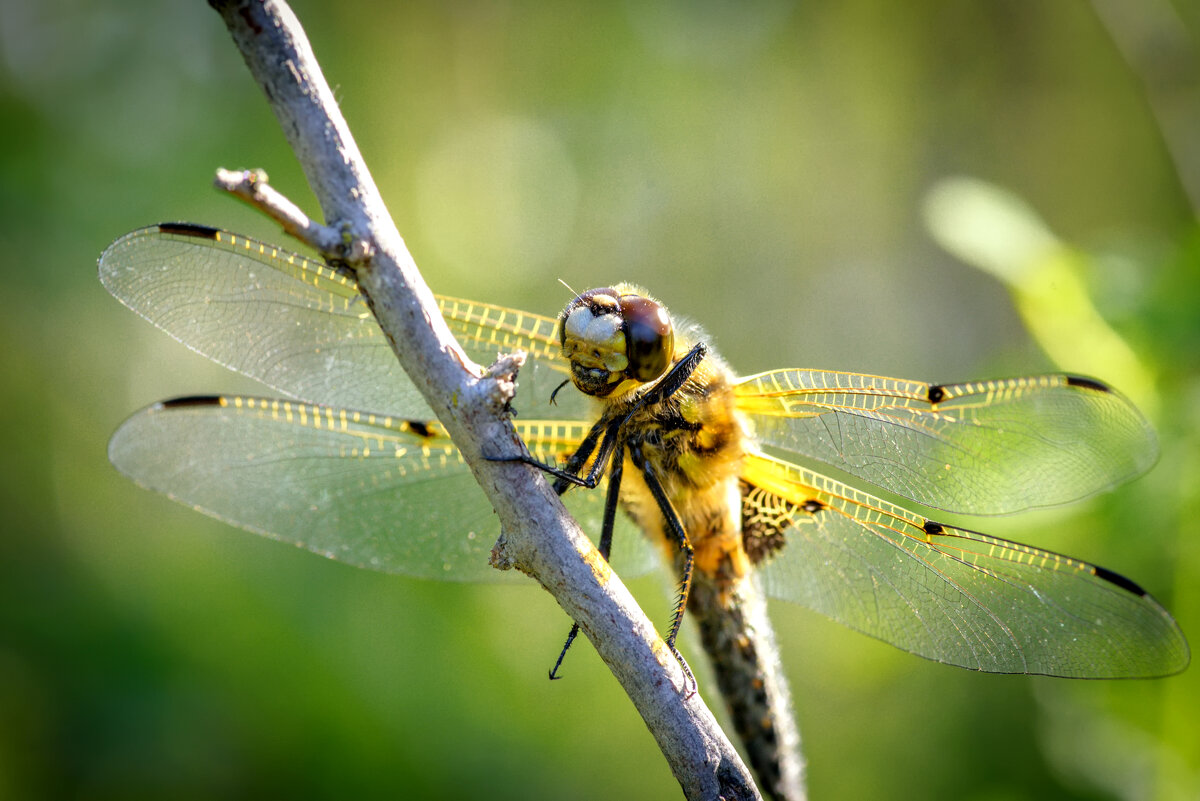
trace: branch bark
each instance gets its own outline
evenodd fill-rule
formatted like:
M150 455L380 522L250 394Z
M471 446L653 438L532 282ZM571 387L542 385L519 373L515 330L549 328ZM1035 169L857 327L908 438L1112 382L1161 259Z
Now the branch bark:
M321 206L324 218L333 227L296 225L290 230L354 269L362 291L402 365L457 444L498 515L503 532L493 557L498 566L515 567L536 579L579 624L643 717L687 798L759 798L749 772L697 693L685 693L682 671L651 624L537 471L518 464L490 462L479 458L485 442L489 452L513 452L520 444L503 410L514 389L513 377L520 358L503 360L487 372L468 359L450 333L384 205L296 18L284 3L267 0L209 0L221 14L256 81L262 86ZM348 248L329 250L331 229ZM257 205L271 205L250 193L243 196Z

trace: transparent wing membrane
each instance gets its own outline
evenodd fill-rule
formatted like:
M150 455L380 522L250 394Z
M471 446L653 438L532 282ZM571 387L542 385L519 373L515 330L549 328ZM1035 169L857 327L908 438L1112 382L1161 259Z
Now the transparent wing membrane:
M779 370L742 379L737 388L738 408L748 416L759 442L835 466L889 491L933 507L970 514L1001 514L1069 502L1106 489L1147 471L1157 457L1157 445L1151 427L1122 395L1091 379L1052 375L948 385L937 385L851 373L810 370Z
M354 282L322 263L249 238L202 226L165 224L139 229L118 239L101 255L99 271L102 284L124 304L196 352L291 397L308 402L385 412L418 419L432 419L432 412L406 376ZM557 419L587 409L582 395L570 386L559 394L557 405L549 405L550 394L569 374L559 361L554 319L491 305L438 296L438 304L448 324L471 358L487 367L500 352L527 351L529 358L519 377L520 390L515 405L522 413Z
M232 396L180 399L148 407L127 420L110 440L109 457L116 467L138 483L214 517L262 535L299 545L324 556L366 568L424 578L496 581L511 575L488 567L488 556L499 532L494 512L440 425L274 399ZM587 428L548 421L517 422L518 432L534 441L529 447L538 459L555 460L572 451ZM626 575L647 572L654 558L632 525L625 522L614 543L613 564ZM604 494L595 492L569 492L564 499L589 533L599 533Z
M746 497L745 513L755 526L784 534L784 543L762 570L768 593L807 606L843 624L911 652L936 661L982 671L1094 678L1147 677L1176 673L1188 664L1188 647L1170 614L1136 584L1108 570L1065 556L962 529L941 525L826 477L764 455L750 457L742 476L753 487Z

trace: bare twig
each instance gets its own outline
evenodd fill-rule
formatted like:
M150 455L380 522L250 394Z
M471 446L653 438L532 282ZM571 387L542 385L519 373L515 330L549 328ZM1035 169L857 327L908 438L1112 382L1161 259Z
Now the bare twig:
M216 187L244 200L280 223L284 231L319 252L329 254L336 252L345 245L340 233L311 219L302 209L269 185L266 172L260 169L236 171L219 168L213 181Z
M679 666L640 609L537 472L525 466L481 460L483 442L494 453L513 452L518 447L515 433L503 412L504 399L511 396L513 363L486 373L468 359L448 331L369 174L297 20L284 3L248 0L209 0L221 14L255 79L263 88L325 214L343 242L366 244L353 250L370 258L348 259L344 247L325 251L354 267L359 285L405 370L452 436L501 519L503 559L538 580L581 626L641 714L688 798L758 798L757 791L744 764L697 694L682 694L683 678ZM266 206L268 202L250 192L248 200Z

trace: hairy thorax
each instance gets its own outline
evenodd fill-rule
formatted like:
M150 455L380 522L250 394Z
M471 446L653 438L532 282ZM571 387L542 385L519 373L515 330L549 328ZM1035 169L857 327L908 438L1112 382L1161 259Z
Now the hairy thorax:
M682 387L667 402L639 410L629 424L623 427L626 453L621 499L626 510L672 560L679 554L679 546L664 528L664 519L640 472L631 462L630 452L640 450L648 467L662 484L695 551L695 568L701 574L732 583L745 575L748 565L741 539L741 493L738 478L748 437L735 410L731 372L716 354L710 354ZM627 415L630 403L616 403L607 414Z

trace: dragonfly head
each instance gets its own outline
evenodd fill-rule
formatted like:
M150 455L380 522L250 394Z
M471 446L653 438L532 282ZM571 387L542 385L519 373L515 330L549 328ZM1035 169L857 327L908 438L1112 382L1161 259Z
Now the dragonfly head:
M618 396L637 386L660 378L670 365L674 350L674 334L670 317L663 305L630 286L623 285L590 290L571 300L560 316L560 335L563 354L569 363L573 382L583 393L600 398Z

